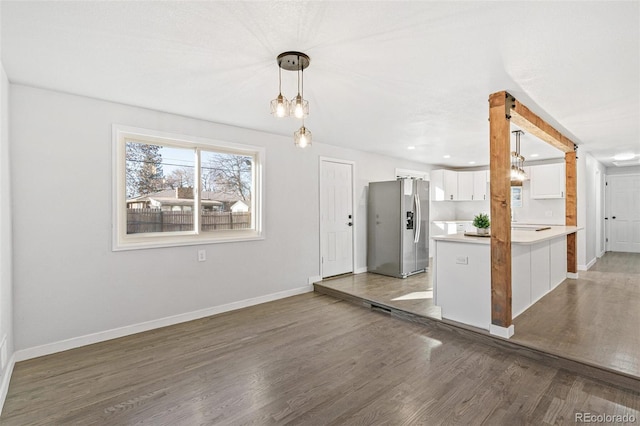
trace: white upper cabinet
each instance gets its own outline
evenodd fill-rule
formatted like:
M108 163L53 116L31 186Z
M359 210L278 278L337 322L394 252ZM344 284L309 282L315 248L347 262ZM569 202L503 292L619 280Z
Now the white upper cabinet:
M457 172L448 170L441 169L439 170L432 170L430 173L430 184L431 198L433 201L458 200L458 181Z
M465 201L469 201L473 200L474 192L474 172L457 172L458 182L458 200Z
M440 169L441 170L434 170L430 171L430 195L432 201L443 201L445 196L444 183L444 170Z
M485 200L488 198L487 187L488 171L462 171L458 172L454 171L441 169L430 171L430 177L431 199L434 201L460 201Z
M552 199L565 198L565 163L556 163L552 164L530 166L531 199Z
M444 198L446 200L454 200L454 201L459 199L458 194L458 173L454 171L448 170L444 170L444 193L445 191Z
M488 199L488 191L487 193L488 184L489 172L484 170L473 172L473 195L472 199L475 201L480 200L484 200Z

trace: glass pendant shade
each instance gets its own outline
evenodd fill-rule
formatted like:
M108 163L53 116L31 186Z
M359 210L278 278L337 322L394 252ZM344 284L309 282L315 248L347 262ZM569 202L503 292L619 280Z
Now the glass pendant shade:
M280 118L289 116L289 112L290 108L289 105L289 101L280 93L277 98L271 101L271 114L275 116Z
M526 178L526 174L523 168L524 160L523 156L519 155L515 152L511 152L511 171L510 176L512 180L524 181Z
M304 100L299 93L290 103L290 115L300 119L308 117L309 112L309 105L308 101Z
M300 129L294 132L294 141L295 145L301 148L305 148L307 146L311 145L312 141L312 135L310 131L303 125Z
M524 171L524 163L525 159L520 153L520 136L525 133L520 130L512 131L516 137L516 150L511 152L511 181L518 181L523 182L526 178L526 174Z

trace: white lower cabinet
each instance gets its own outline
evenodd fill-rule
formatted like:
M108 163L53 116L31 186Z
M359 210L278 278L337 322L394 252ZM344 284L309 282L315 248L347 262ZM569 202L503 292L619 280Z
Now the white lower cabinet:
M490 251L488 245L459 243L446 241L436 241L436 250L434 278L434 303L442 309L442 317L483 329L488 329L491 322L491 284ZM439 283L455 283L455 285L439 285ZM461 263L462 259L467 263Z
M489 241L457 235L436 237L435 244L433 279L435 304L442 309L442 318L491 331L491 247ZM542 297L551 291L566 278L566 233L542 241L522 243L511 243L511 277L512 281L511 302L512 319L521 314Z
M549 241L545 241L540 243L529 246L531 254L531 303L534 303L547 293L550 287L550 270L549 247Z
M519 245L512 245L512 316L515 317L528 308L531 304L531 293L530 289L531 273L530 251L529 246ZM516 272L517 276L513 274Z
M566 279L567 275L567 238L566 237L555 239L550 241L549 246L550 270L550 289L554 289L556 287Z

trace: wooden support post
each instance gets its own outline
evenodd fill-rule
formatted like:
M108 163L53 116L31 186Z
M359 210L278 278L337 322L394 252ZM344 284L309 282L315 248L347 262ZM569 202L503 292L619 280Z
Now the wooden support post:
M576 159L576 151L565 152L566 197L565 202L566 217L565 222L566 226L577 226L577 182ZM577 241L576 239L577 233L567 234L567 272L577 274Z
M509 113L515 99L503 91L489 96L490 144L490 185L491 245L491 321L493 325L508 328L512 323L511 248L510 166L510 132Z

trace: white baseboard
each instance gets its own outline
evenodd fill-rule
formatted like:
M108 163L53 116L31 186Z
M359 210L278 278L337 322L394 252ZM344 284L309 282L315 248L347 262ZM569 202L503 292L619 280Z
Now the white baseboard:
M7 364L2 377L2 381L0 384L0 413L1 413L7 396L11 378L12 374L15 364L15 357L16 356L12 355L9 360Z
M578 279L580 274L576 273L567 272L567 278L572 279Z
M138 333L194 320L218 314L264 303L313 291L311 284L293 289L218 306L149 321L68 339L43 345L16 351L14 355L16 363L22 361L38 357L68 350L92 344Z
M585 265L578 265L578 270L585 271L586 271L590 268L596 263L597 259L598 258L595 258L593 259Z
M314 283L322 281L322 277L320 276L311 276L313 277L308 277L308 283L309 285L313 285Z
M490 331L489 329L491 335L495 335L503 338L508 339L513 336L514 332L514 325L512 324L508 327L507 328L491 324L490 327Z
M354 274L358 274L367 272L368 271L367 267L363 267L359 268L355 268L354 273Z

